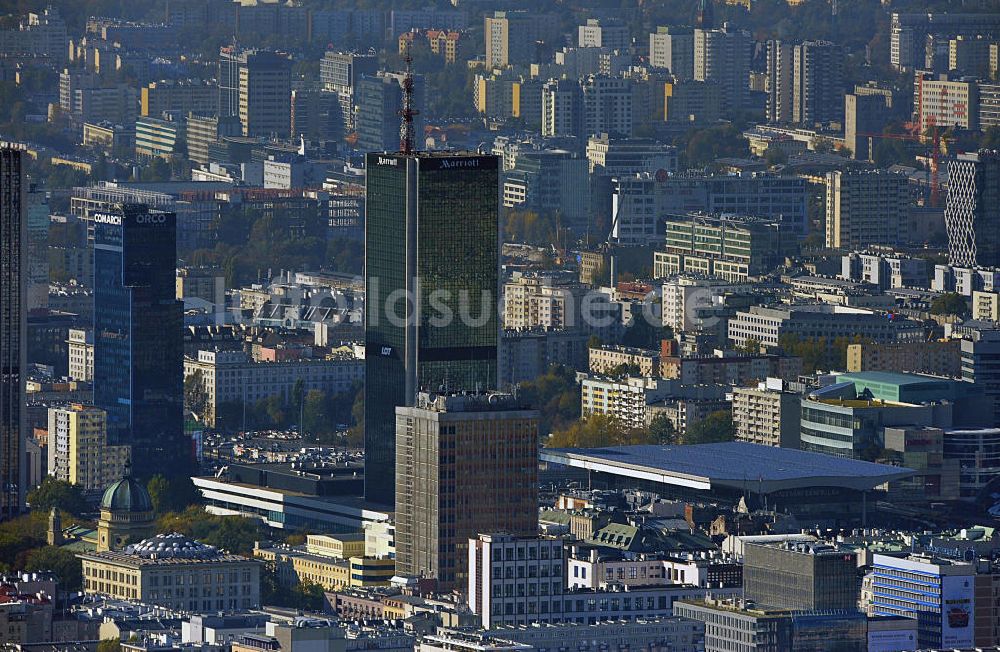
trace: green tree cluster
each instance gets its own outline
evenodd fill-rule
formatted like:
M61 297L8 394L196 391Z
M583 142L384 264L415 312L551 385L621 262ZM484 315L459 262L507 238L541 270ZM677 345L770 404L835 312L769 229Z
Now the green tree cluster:
M271 606L284 607L309 612L319 612L323 610L325 598L323 586L308 580L293 585L289 587L281 582L276 571L270 563L264 569L261 575L261 597L262 603Z
M704 418L689 425L684 434L681 443L688 444L700 444L732 441L735 436L735 429L732 418L732 413L727 410L720 410L709 414Z
M178 532L197 540L237 554L248 555L252 553L254 542L264 539L261 523L257 520L236 516L218 516L210 514L201 506L191 506L181 512L170 512L158 518L156 522L156 530L161 533Z
M54 546L44 546L32 550L27 553L24 566L24 570L31 572L38 571L51 571L59 580L59 589L67 591L79 591L82 587L82 563L74 551Z
M200 496L190 477L179 476L168 478L161 474L155 474L147 483L147 491L149 492L155 515L162 515L171 512L181 512L193 505L199 504Z
M270 270L293 269L322 269L349 274L361 274L363 261L363 247L355 240L342 237L329 237L327 217L318 206L289 204L267 209L226 205L213 223L216 239L213 247L178 253L195 265L214 265L222 268L225 273L227 286L234 287L259 280Z
M336 394L328 394L319 390L311 390L305 394L304 401L302 431L307 435L317 441L324 443L334 443L341 432L339 426L345 424L350 426L353 418L353 408L357 393L364 389L359 386L353 391Z
M948 292L935 297L932 301L929 310L930 314L935 315L954 315L962 317L966 316L970 313L970 308L964 297L958 293Z
M519 396L523 397L527 403L540 411L539 433L543 436L556 429L563 428L577 420L580 414L580 389L573 370L562 365L553 365L546 373L533 380L521 383L518 389Z
M664 413L658 413L653 416L647 428L648 436L652 443L663 444L663 445L677 443L679 435L672 421Z
M26 500L33 510L37 510L47 514L54 507L69 514L78 515L88 512L90 508L79 486L57 479L52 476L46 476L38 487L29 492Z
M357 392L351 410L351 414L354 425L349 429L347 436L347 446L354 448L362 448L364 444L365 410L364 395L364 388L362 385Z
M610 416L599 414L591 414L571 423L563 429L554 431L545 446L552 448L581 448L658 443L651 440L648 430L644 428L633 428Z
M847 364L847 349L850 344L865 344L868 340L860 336L848 337L839 337L831 339L823 337L803 337L793 334L787 334L779 337L779 346L786 355L800 357L802 360L803 372L812 373L818 370L828 370L845 369Z
M655 415L645 427L630 427L612 416L597 414L588 415L564 428L553 433L546 443L547 448L581 448L648 444L661 445L686 445L732 441L736 435L730 411L722 410L708 415L703 419L690 425L684 433L678 432L668 417L662 413Z
M788 157L787 153L783 148L771 145L764 153L764 159L770 167L771 166L778 165L787 163Z
M540 245L548 245L558 240L558 221L555 215L550 213L540 213L528 210L515 210L509 209L504 211L502 221L504 241Z
M239 402L227 402L219 404L215 427L224 431L237 431L245 429L250 430L283 429L298 424L305 435L322 443L337 443L340 431L339 425L357 425L355 406L358 393L364 390L360 383L350 390L340 393L330 393L319 390L293 392L288 398L280 394L276 394L247 405L244 414L244 406ZM301 414L302 424L298 423Z
M0 571L51 571L58 577L61 589L72 591L80 590L82 584L81 564L72 551L47 545L46 538L48 523L48 513L40 510L31 512L23 516L0 523Z
M33 550L46 546L47 517L49 513L38 510L0 523L0 570L7 571L23 570L27 564L27 557Z
M170 181L172 173L171 164L161 157L154 157L141 169L139 179L137 180L148 183L154 183Z
M615 378L624 378L630 376L640 376L641 374L640 366L635 363L622 363L610 369L607 374L608 375Z
M684 166L690 168L699 168L711 165L718 157L749 157L749 143L736 126L732 125L725 125L690 131L682 137L678 144L683 146Z

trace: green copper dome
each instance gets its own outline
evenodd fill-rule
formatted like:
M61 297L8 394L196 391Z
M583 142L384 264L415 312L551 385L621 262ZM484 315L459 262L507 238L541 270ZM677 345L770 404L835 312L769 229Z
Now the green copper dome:
M127 470L125 477L109 486L104 492L101 502L101 509L120 512L148 512L153 510L151 498L146 488L131 477Z

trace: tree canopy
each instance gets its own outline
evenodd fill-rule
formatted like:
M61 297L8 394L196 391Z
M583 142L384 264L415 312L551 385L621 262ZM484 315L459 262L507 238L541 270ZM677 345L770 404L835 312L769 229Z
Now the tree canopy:
M31 550L27 554L24 570L31 572L36 571L52 571L60 581L59 589L72 592L80 590L82 586L82 563L73 551L53 546L46 546Z
M359 242L342 236L330 237L328 219L319 203L293 204L277 205L267 210L255 207L226 205L219 213L213 226L218 238L211 247L178 253L196 265L213 265L221 267L225 271L227 287L234 287L259 280L260 275L268 270L291 269L322 269L349 274L361 274L364 248Z
M553 365L546 373L533 380L521 383L518 390L520 396L524 398L528 404L540 411L539 434L545 435L576 420L580 414L580 389L573 370L562 365Z
M190 537L236 554L251 554L254 542L264 539L261 523L257 520L236 516L218 516L210 514L199 506L192 506L179 513L173 512L163 515L157 521L156 526L158 533L179 532Z
M28 493L27 500L33 510L37 510L47 513L54 507L64 512L75 515L79 515L91 510L79 486L57 479L52 476L46 476L38 487Z
M732 413L728 410L720 410L709 414L704 418L688 426L683 437L683 444L698 444L733 441L735 435L735 429L732 418Z
M156 515L183 511L192 505L198 504L200 496L191 479L187 477L178 477L168 478L161 474L156 474L147 482L147 487L153 506Z
M932 301L929 310L930 314L937 315L950 315L965 316L969 314L969 308L968 304L963 296L957 293L952 292L948 292L935 297Z
M734 125L723 125L692 131L685 135L683 145L684 162L687 167L698 168L710 165L719 157L747 157L749 153L749 142Z
M320 612L323 608L325 598L323 586L309 580L289 586L282 583L276 571L271 564L267 564L261 575L261 599L264 604L295 609L305 611Z
M35 511L23 516L0 523L0 570L23 570L27 563L27 556L33 550L46 545L47 513L40 511Z

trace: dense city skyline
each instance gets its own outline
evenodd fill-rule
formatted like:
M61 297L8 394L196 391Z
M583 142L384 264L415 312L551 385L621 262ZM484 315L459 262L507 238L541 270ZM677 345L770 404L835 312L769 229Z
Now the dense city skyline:
M0 643L17 649L445 652L653 650L722 652L974 650L1000 644L1000 152L1000 2L929 0L705 0L518 2L507 0L133 0L27 0L0 5Z

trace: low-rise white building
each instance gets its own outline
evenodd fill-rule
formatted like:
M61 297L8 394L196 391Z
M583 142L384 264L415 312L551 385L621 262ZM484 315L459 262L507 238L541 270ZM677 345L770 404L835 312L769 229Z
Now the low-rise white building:
M564 578L563 539L548 536L518 537L504 534L480 534L477 539L469 539L469 606L480 618L482 628L489 629L499 627L559 623L590 625L604 622L669 617L677 600L703 599L709 589L687 584L675 583L661 586L629 587L619 583L603 583L600 588L568 588ZM712 588L711 593L719 595L741 595L742 588Z
M859 337L877 342L915 342L924 340L923 325L919 322L864 309L822 304L804 304L781 307L769 307L753 306L747 311L740 311L730 319L728 326L729 338L734 345L742 347L750 340L755 341L766 347L777 347L781 336L794 335L804 339L824 338L830 344L837 338L852 338Z
M70 329L68 339L68 363L70 379L85 382L93 382L94 351L93 331L88 329Z
M302 381L304 391L320 390L329 394L337 394L349 391L362 380L364 371L363 360L347 354L326 358L302 358L269 362L255 361L242 351L211 351L201 350L196 358L186 357L184 363L184 378L200 373L207 398L206 423L213 427L219 406L225 403L251 403L275 395L290 397L297 382Z

